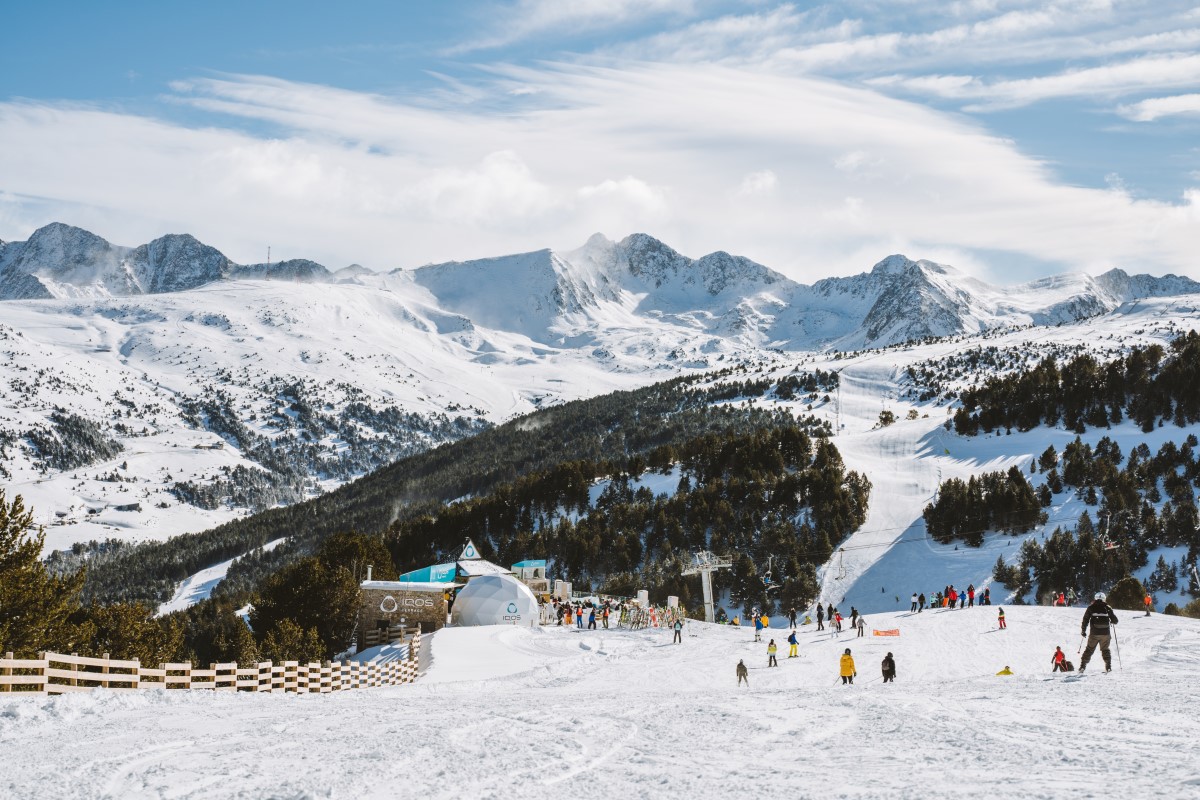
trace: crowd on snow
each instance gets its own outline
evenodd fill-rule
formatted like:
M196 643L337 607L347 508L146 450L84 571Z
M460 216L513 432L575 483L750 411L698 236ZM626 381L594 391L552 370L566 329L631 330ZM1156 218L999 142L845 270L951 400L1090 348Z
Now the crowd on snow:
M1084 672L1095 651L1099 648L1107 672L1111 670L1111 644L1116 638L1112 628L1118 621L1114 611L1107 603L1105 593L1098 591L1085 611L1081 627L1081 637L1086 638L1086 649L1081 642L1082 656L1078 672ZM965 592L959 592L951 584L942 592L937 592L931 608L940 607L946 609L974 607L977 599L973 584ZM816 604L817 631L824 631L826 619L833 634L843 631L843 616L831 603L826 607ZM853 684L857 671L851 648L846 647L839 661L839 675L843 685ZM788 658L798 658L797 615L794 608L788 612L790 632L786 640L790 648ZM894 653L888 652L880 664L883 683L894 682L897 673ZM1075 669L1059 645L1052 656L1052 672L1069 672ZM752 615L755 631L754 642L762 642L762 631L770 626L769 617L755 610ZM866 618L851 606L850 627L860 637L865 635ZM777 667L777 646L774 639L770 639L767 647L768 667ZM927 599L923 593L913 593L911 613L921 613ZM739 660L736 670L739 685L748 684L748 669L743 660ZM1055 596L1054 605L1067 605L1075 595L1073 591ZM1004 608L998 608L997 628L1004 631L1007 626ZM978 597L979 605L991 605L990 589L985 589ZM997 675L1006 676L1015 674L1007 664ZM1151 597L1145 599L1146 615L1150 615ZM740 625L740 619L735 616L729 624ZM811 624L811 618L806 614L803 624Z

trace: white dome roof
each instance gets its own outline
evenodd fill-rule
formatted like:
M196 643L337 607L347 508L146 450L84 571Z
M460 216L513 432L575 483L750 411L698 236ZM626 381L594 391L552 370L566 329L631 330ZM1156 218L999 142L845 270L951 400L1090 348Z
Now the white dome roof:
M459 626L505 625L536 626L539 621L538 600L527 586L510 575L486 575L472 579L456 594L451 613L451 624Z

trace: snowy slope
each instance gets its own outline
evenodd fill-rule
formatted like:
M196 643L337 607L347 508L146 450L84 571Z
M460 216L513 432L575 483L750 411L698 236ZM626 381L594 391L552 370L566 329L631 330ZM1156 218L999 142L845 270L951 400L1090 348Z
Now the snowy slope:
M157 614L159 616L186 609L210 597L213 590L226 576L229 569L237 559L235 557L200 571L181 582L170 600L160 604ZM281 537L268 543L259 548L259 552L269 552L287 540Z
M1012 608L1007 631L994 631L993 609L869 617L872 627L900 630L900 637L836 638L802 628L799 658L766 669L766 644L753 644L750 631L691 623L678 647L666 633L503 628L447 629L432 636L432 667L415 685L320 696L239 695L192 692L92 693L55 698L0 698L0 794L10 797L144 798L325 797L329 798L458 797L516 798L549 793L564 797L713 798L774 796L869 798L987 797L1060 798L1124 796L1193 796L1200 781L1197 669L1200 665L1200 622L1180 618L1120 616L1120 664L1114 672L1076 680L1050 676L1050 657L1058 644L1074 659L1081 609ZM854 686L840 686L837 658L850 646L860 675ZM895 654L899 677L893 685L879 682L879 661L887 650ZM750 667L750 688L737 688L733 669L740 658ZM1007 664L1016 674L1008 678L993 674Z

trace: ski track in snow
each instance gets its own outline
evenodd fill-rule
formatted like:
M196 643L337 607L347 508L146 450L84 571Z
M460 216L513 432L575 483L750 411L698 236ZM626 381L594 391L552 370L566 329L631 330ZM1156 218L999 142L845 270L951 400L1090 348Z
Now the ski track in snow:
M900 638L836 636L801 627L801 657L767 669L765 644L753 644L751 630L690 623L681 646L671 645L668 631L484 628L444 630L432 636L433 664L415 685L321 696L241 695L195 691L96 692L62 697L0 699L0 796L8 798L271 798L520 797L547 791L570 797L745 797L781 793L796 797L913 798L944 796L1047 798L1130 796L1198 796L1200 782L1200 691L1193 680L1200 662L1200 621L1125 612L1117 628L1123 666L1073 682L1049 674L1050 657L1057 643L1074 659L1082 608L1012 608L1007 632L994 631L994 608L879 616L882 625L901 629ZM856 686L843 687L837 678L838 655L851 646L860 672ZM881 684L878 663L888 649L897 654L898 682ZM734 666L742 657L750 668L750 689L735 686ZM993 674L1008 663L1017 674L1006 678Z

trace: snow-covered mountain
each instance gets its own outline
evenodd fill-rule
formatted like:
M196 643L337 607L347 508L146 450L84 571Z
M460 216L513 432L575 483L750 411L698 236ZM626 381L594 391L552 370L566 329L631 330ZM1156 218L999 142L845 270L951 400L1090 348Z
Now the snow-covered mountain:
M321 281L329 279L330 271L315 262L299 259L271 264L237 265L216 249L187 234L170 234L134 248L116 246L85 230L60 223L53 223L38 229L26 242L11 242L0 248L0 300L49 298L122 296L187 291L214 281L230 278L252 278Z
M308 260L240 266L189 235L169 235L135 248L119 247L78 228L53 223L24 241L0 244L0 324L0 478L28 500L51 529L48 545L59 548L81 539L160 537L205 528L254 509L298 500L362 474L393 458L448 441L539 407L726 365L810 361L837 361L833 348L852 349L995 329L1068 322L1110 312L1125 320L1179 306L1175 317L1190 319L1199 300L1144 301L1200 290L1200 284L1179 277L1063 275L1012 288L993 287L943 265L891 255L864 274L803 285L750 260L720 252L692 260L644 233L615 242L597 234L574 252L543 251L380 274L355 265L333 273Z

